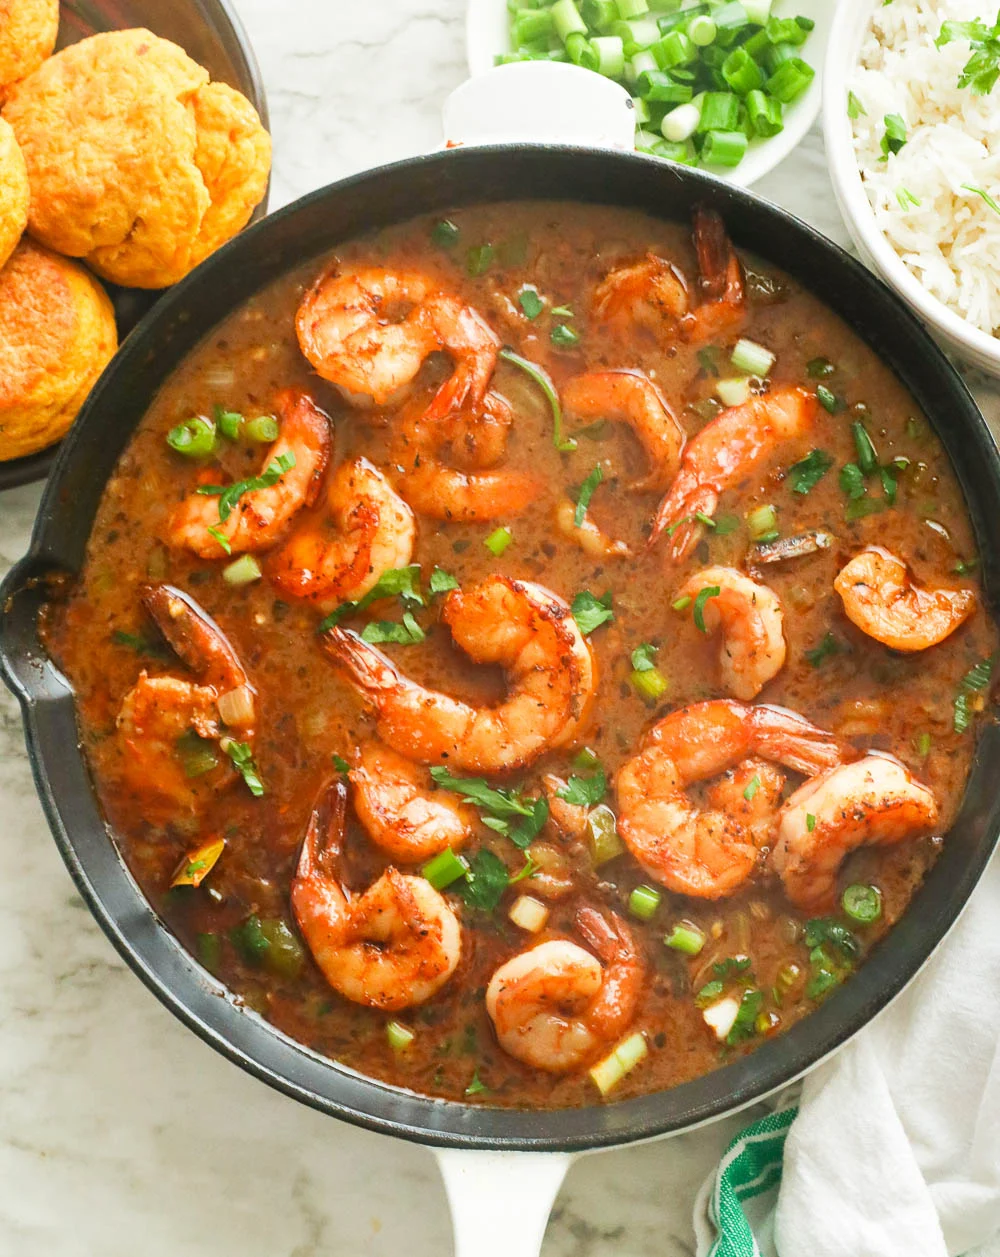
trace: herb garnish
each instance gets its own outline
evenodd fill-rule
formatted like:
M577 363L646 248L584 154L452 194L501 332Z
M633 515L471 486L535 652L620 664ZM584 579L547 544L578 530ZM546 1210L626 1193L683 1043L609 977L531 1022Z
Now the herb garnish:
M583 590L575 596L571 605L571 610L580 631L584 636L588 635L601 625L615 619L612 603L612 594L610 590L599 598L588 590Z
M259 476L242 480L228 486L210 485L199 486L196 490L197 494L220 497L218 508L220 522L226 522L239 498L246 493L273 487L284 473L294 467L296 460L294 451L288 450L270 462L264 472Z
M721 592L721 586L704 586L698 593L695 599L692 612L695 625L701 633L707 633L707 628L704 619L704 609L708 600L719 596Z
M231 761L234 767L240 774L251 793L256 797L260 797L265 793L265 789L254 761L250 744L233 740L226 740L221 745Z
M431 776L439 787L453 791L461 795L480 810L482 822L491 829L507 837L521 850L527 848L547 822L549 814L548 801L543 797L525 799L518 791L507 788L493 788L482 778L454 777L445 767L435 766L430 769Z
M992 28L981 21L945 21L935 42L935 47L940 48L955 40L969 40L973 51L962 71L957 84L959 88L970 87L974 95L989 95L1000 76L1000 12Z
M597 487L603 481L603 473L601 467L597 465L581 484L574 513L574 525L579 529L582 525L590 502Z
M816 486L833 464L834 460L825 450L813 449L806 457L791 466L788 472L788 476L793 492L803 495L807 494Z
M995 654L980 661L971 668L962 679L953 702L953 728L956 733L965 733L971 725L973 714L969 701L970 694L979 693L987 689L990 683L997 656Z
M606 793L607 785L606 776L602 768L598 768L594 774L587 778L575 775L570 776L565 786L557 790L557 797L573 805L587 807L594 806L602 801Z
M338 624L345 618L360 612L379 599L398 596L407 604L423 606L425 602L419 587L421 569L419 563L406 566L387 570L367 594L357 601L342 603L323 619L318 627L318 632L324 632Z

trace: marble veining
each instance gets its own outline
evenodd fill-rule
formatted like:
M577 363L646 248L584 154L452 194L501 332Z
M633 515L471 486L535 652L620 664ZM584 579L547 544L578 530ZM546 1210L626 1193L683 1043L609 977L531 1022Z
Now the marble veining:
M450 1251L449 1222L440 1180L429 1152L337 1123L271 1091L231 1065L182 1027L127 970L86 911L60 861L35 796L15 700L3 690L0 701L0 971L0 1252L27 1257L271 1257L439 1256ZM379 0L354 6L327 0L236 0L258 52L270 101L276 151L272 208L354 171L437 147L442 99L464 79L462 0ZM572 1167L545 1239L544 1257L680 1257L693 1251L690 1214L696 1187L745 1118L739 1117L672 1140L589 1157ZM844 244L817 130L757 189ZM0 496L0 572L25 551L40 490L32 485ZM979 397L998 413L997 399L980 387Z

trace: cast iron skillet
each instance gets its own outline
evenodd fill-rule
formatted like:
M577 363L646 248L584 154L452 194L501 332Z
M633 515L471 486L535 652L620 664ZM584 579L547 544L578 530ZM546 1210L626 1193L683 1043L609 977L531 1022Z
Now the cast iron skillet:
M643 156L584 149L520 145L442 152L367 173L315 192L240 235L165 295L132 335L99 381L62 448L44 494L29 554L11 571L0 592L0 666L23 706L28 749L39 792L57 843L78 887L113 944L149 988L198 1035L254 1075L296 1099L361 1126L432 1145L471 1149L578 1151L643 1139L689 1127L742 1107L796 1077L841 1044L877 1013L919 969L957 918L992 850L1000 825L1000 728L983 732L962 811L940 858L903 919L876 949L860 972L809 1017L750 1055L691 1083L642 1098L562 1112L504 1111L433 1100L374 1081L310 1052L226 997L223 988L182 948L139 891L104 827L78 741L72 691L40 645L35 621L52 575L78 572L104 483L158 388L194 344L261 286L354 235L423 213L497 199L542 198L611 203L686 222L694 203L707 202L721 211L735 243L774 261L822 297L908 385L945 444L968 499L991 603L995 608L1000 587L996 520L1000 519L1000 456L983 418L957 374L901 302L866 270L801 222L753 195L700 173Z
M253 103L265 128L269 127L267 104L259 69L245 30L227 0L94 0L61 0L58 50L98 32L142 26L177 44L208 70L213 80L225 82L241 91ZM115 311L119 337L121 341L161 296L161 290L130 289L106 283ZM0 491L44 478L55 461L57 446L51 446L24 457L0 462ZM253 212L251 223L263 217L266 212L268 192Z

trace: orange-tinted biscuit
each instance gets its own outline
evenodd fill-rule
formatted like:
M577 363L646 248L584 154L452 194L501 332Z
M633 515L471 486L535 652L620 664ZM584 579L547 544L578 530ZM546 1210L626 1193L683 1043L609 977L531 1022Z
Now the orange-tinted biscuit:
M0 104L2 104L10 88L18 81L34 71L52 52L57 38L59 15L59 0L0 0Z
M0 268L6 262L20 238L27 224L29 199L29 185L24 161L11 127L0 117Z
M47 250L25 237L0 273L0 462L36 452L61 438L71 424L95 380L118 347L113 308L100 283L82 266Z
M52 249L83 259L102 276L124 285L158 289L176 281L243 227L266 188L270 162L270 140L250 102L232 88L209 82L208 73L175 45L141 29L95 35L59 52L16 88L4 112L24 153L31 189L29 232Z

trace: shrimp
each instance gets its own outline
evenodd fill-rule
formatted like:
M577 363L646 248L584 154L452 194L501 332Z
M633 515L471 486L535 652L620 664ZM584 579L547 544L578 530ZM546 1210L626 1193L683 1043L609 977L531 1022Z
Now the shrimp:
M685 559L704 531L698 515L713 516L723 491L744 481L783 444L808 434L816 419L818 403L814 395L801 387L775 390L723 411L689 442L682 457L680 471L658 509L649 543L651 547L665 531L671 541L670 558L675 563Z
M325 788L311 816L291 889L291 905L299 929L313 957L331 988L355 1003L390 1011L426 1002L449 980L461 957L461 927L450 906L424 877L405 875L390 865L374 884L355 897L342 886L339 874L344 839L347 791L339 779Z
M116 723L124 748L121 764L122 781L147 799L156 819L177 807L190 811L195 807L200 791L197 777L190 777L178 752L178 742L192 732L202 739L222 741L226 737L252 742L255 731L256 693L236 652L217 624L184 592L167 584L145 588L140 600L170 646L197 677L200 684L174 676L151 676L144 670L123 699ZM219 785L218 774L212 774L206 784Z
M417 272L364 267L337 273L332 270L322 274L300 304L296 318L297 335L303 354L322 377L340 388L355 404L367 400L383 406L415 378L428 356L443 349L455 359L455 370L436 395L429 413L440 416L470 400L481 401L494 369L501 342L477 312L442 291L432 279Z
M406 406L397 421L399 434L392 451L399 470L398 490L416 511L431 518L459 522L481 522L520 514L540 495L545 483L533 473L485 465L496 462L503 452L510 415L509 404L494 392L488 393L481 408L466 408L435 419L421 406ZM460 451L457 457L466 467L451 465L440 456L447 446Z
M734 697L747 701L753 699L780 670L785 662L786 645L783 633L783 610L777 595L767 586L754 581L733 568L714 566L693 574L678 591L678 596L696 599L701 590L716 588L720 591L704 601L702 613L705 631L711 634L721 627L722 642L720 654L721 674L724 685Z
M306 393L286 388L275 398L282 420L280 435L270 448L260 472L268 480L270 467L287 466L271 484L242 492L224 519L221 493L194 492L182 500L169 517L164 538L170 546L191 550L201 558L216 559L240 552L266 550L278 542L298 510L316 503L332 447L330 421Z
M692 784L712 778L757 756L803 773L814 773L841 763L848 752L832 735L784 708L749 705L728 700L713 700L678 709L660 721L646 735L638 753L620 768L616 782L620 834L632 854L650 875L676 893L712 899L730 895L754 873L759 855L758 808L772 805L781 789L775 777L742 767L736 780L743 780L748 771L759 778L759 789L749 800L751 810L732 806L733 787L716 794L716 807L701 811L685 793Z
M398 862L415 863L426 860L447 848L458 849L468 841L472 832L473 812L459 802L457 795L445 790L433 790L425 772L408 759L374 741L361 745L358 764L349 772L355 810L372 841Z
M633 552L626 542L608 537L595 521L588 510L584 511L580 524L576 523L577 506L569 498L558 501L555 511L556 526L561 534L569 540L576 542L588 557L600 560L630 558Z
M480 772L501 772L526 766L548 749L570 741L590 715L597 687L596 663L565 602L539 585L496 575L471 588L451 591L444 601L441 614L457 643L475 662L503 667L508 685L507 699L494 708L478 707L420 685L402 675L393 662L350 630L336 627L325 633L322 643L376 710L378 736L397 752L424 763L447 763L456 769Z
M383 473L362 456L340 466L330 480L326 505L338 531L329 537L314 527L300 528L272 559L267 570L273 582L286 593L316 601L324 611L341 602L358 600L373 588L387 570L406 566L411 560L416 538L416 525L411 509L396 493Z
M607 1044L620 1037L632 1022L641 996L646 967L633 936L621 918L584 906L577 910L575 925L598 956L567 939L552 939L515 956L495 970L486 990L486 1006L499 1042L506 1052L528 1065L552 1073L564 1073L586 1064Z
M585 837L587 830L588 810L586 806L569 802L561 794L567 790L568 784L564 778L555 774L548 773L543 775L541 783L549 806L549 824L560 838L571 841L579 841Z
M648 473L631 484L634 491L663 491L671 484L677 472L686 436L656 385L642 372L630 370L590 372L574 377L563 387L561 398L565 409L585 419L605 419L629 424L642 445L649 465Z
M938 807L934 794L898 761L887 755L871 752L857 761L828 770L808 780L787 799L780 812L777 843L770 862L781 877L788 898L798 907L812 911L826 911L834 905L837 871L846 854L864 844L891 844L932 831L938 820Z
M834 588L840 596L848 618L867 635L895 650L909 652L923 650L942 642L976 611L977 601L973 590L916 585L904 561L880 546L870 546L852 558L841 570L834 581Z
M679 270L670 262L650 252L640 262L611 271L595 290L593 308L597 319L628 328L633 325L644 327L669 345L677 335L690 344L704 344L739 327L746 315L745 290L740 262L729 240L721 217L713 210L700 207L694 213L694 237L703 302L692 310L687 282Z

